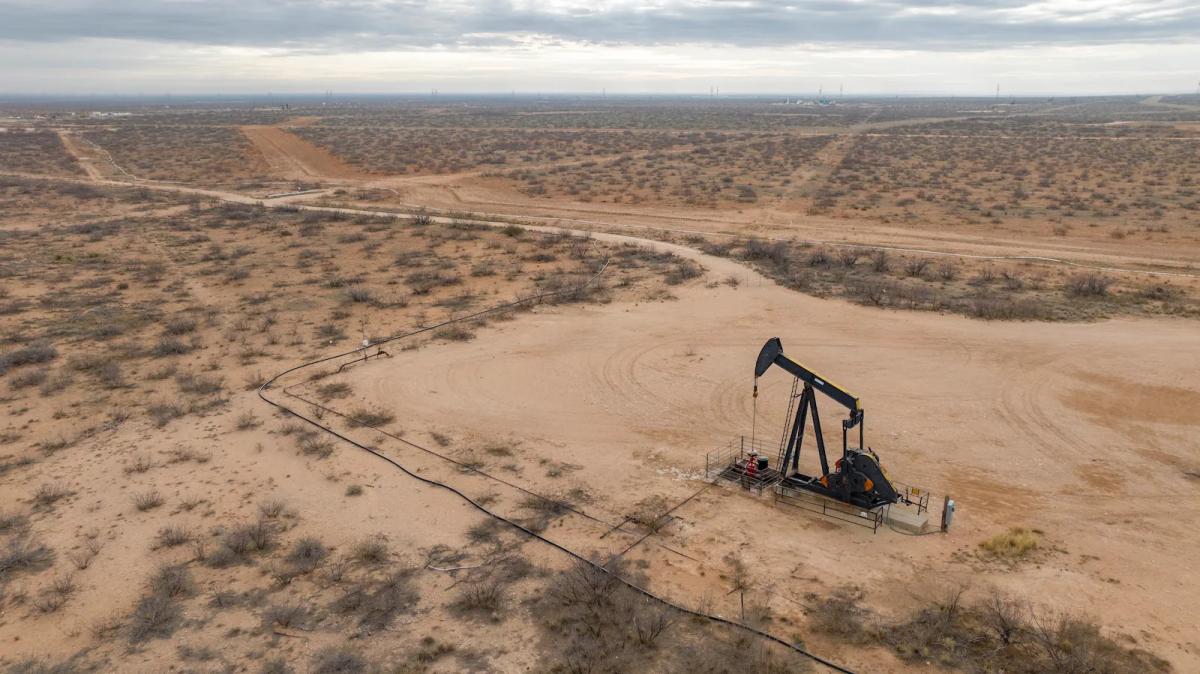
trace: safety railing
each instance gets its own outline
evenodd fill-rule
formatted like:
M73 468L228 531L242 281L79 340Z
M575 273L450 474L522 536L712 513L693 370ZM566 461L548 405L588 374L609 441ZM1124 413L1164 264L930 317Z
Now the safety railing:
M790 487L783 483L775 485L775 502L793 507L837 520L868 528L876 533L883 522L884 514L882 509L867 510L800 488Z
M761 493L778 482L783 476L773 467L748 469L748 462L753 451L755 457L770 456L767 451L773 449L774 444L763 441L754 441L744 436L740 436L719 449L706 453L705 460L705 476L710 481L721 480L741 487L755 493Z

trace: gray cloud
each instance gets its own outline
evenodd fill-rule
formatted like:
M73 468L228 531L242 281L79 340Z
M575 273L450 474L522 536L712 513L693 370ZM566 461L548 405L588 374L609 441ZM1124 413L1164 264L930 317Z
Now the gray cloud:
M315 52L440 47L463 48L503 47L531 40L616 45L716 44L743 47L776 47L807 44L864 47L965 50L1027 45L1065 45L1194 40L1200 38L1200 4L1190 0L1081 0L1034 2L1023 0L973 0L947 3L928 0L786 1L730 0L585 3L575 0L561 4L484 0L477 2L430 2L423 0L171 0L156 2L141 0L0 0L0 39L25 42L53 42L92 38L111 38L207 45L262 47Z

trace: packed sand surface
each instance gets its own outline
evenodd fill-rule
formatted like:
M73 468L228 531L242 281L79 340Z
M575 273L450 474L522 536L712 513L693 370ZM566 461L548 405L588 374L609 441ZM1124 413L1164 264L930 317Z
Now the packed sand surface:
M759 586L798 601L813 583L864 585L872 602L898 613L950 583L992 584L1035 597L1058 597L1057 606L1090 614L1156 642L1156 651L1174 653L1181 670L1197 665L1191 607L1200 597L1188 578L1188 561L1200 548L1189 535L1189 521L1197 514L1195 437L1200 423L1199 361L1194 324L1124 319L1096 325L982 323L948 316L921 315L899 320L880 312L797 295L720 260L704 258L710 274L743 279L738 288L689 287L672 303L544 312L489 334L485 341L406 352L359 367L346 377L362 400L393 406L409 434L451 430L480 440L497 435L518 440L524 466L554 460L579 467L570 476L599 498L594 506L614 522L648 494L679 502L697 489L705 453L756 427L759 440L779 438L790 381L774 370L763 377L755 425L751 369L762 341L780 335L787 353L860 395L867 411L867 444L878 450L893 478L954 497L960 507L954 528L947 536L912 538L897 532L824 525L819 518L724 489L707 492L675 513L679 520L658 534L679 554L654 549L652 579L679 593L691 591L678 567L697 566L692 557L715 569L734 550L746 558ZM1015 522L1043 530L1058 550L1038 566L1016 570L963 564L957 553ZM838 406L825 404L827 443L838 448ZM553 490L556 482L524 469L526 484ZM811 437L805 450L810 472L816 465Z

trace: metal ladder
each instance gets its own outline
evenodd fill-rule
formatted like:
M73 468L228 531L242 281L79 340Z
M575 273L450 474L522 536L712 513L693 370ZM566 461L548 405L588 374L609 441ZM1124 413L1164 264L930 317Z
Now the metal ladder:
M785 421L779 447L776 468L782 475L787 476L787 467L783 465L787 443L794 416L797 408L795 402L799 396L798 390L800 381L799 379L793 379L791 393L788 403Z

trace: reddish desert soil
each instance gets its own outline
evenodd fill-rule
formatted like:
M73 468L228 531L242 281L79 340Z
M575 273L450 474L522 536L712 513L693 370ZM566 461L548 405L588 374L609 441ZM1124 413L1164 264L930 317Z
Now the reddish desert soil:
M327 179L333 180L365 178L365 175L326 151L279 127L249 125L240 128L261 153L277 176L298 180Z

